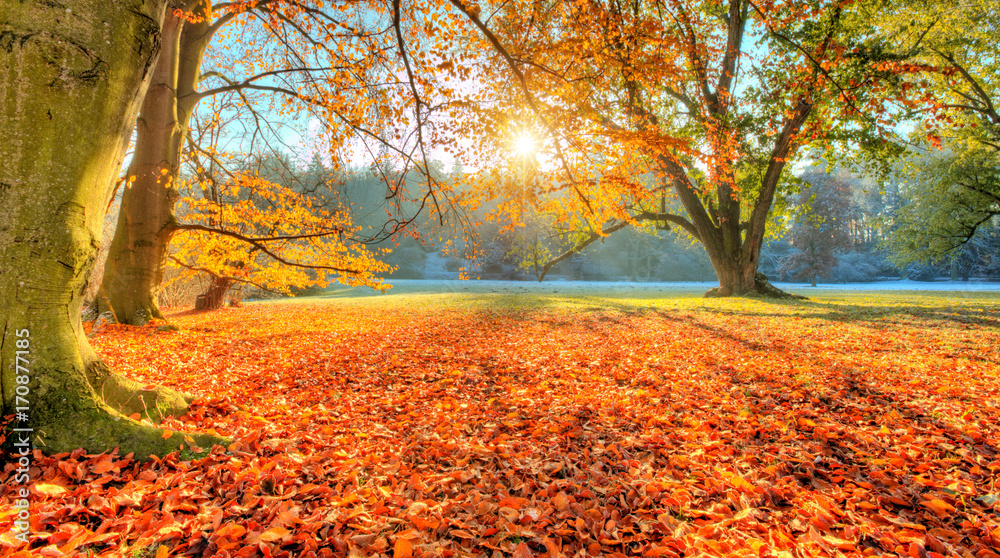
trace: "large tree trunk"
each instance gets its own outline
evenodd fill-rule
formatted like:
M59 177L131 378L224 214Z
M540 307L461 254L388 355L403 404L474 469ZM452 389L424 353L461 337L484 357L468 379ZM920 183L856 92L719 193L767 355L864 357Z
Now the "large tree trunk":
M206 292L198 296L196 306L196 310L217 310L223 307L225 300L225 295L233 284L232 280L223 277L213 276L210 285Z
M177 177L180 169L181 153L193 111L199 99L195 89L202 58L208 41L205 31L208 23L192 24L168 12L163 28L163 48L137 122L135 151L126 174L132 182L124 191L115 234L110 247L97 303L97 313L111 311L119 323L142 325L153 318L163 318L158 306L158 297L166 263L168 245L177 228L175 205L179 196Z
M713 267L717 275L720 286L717 292L720 296L752 294L756 292L756 275L757 267L755 263L746 261L737 255L721 253L716 253L706 244Z
M785 292L772 285L764 275L758 272L759 256L763 241L763 234L740 236L736 230L726 243L708 241L704 244L718 278L720 286L711 290L704 295L708 297L716 297L754 295L761 295L774 298L804 299L804 297ZM725 237L721 233L714 238ZM731 249L725 250L726 245Z
M29 429L32 446L51 454L81 448L96 453L119 447L141 459L178 449L178 439L166 440L158 429L127 418L135 411L152 419L185 413L188 401L179 393L165 389L143 390L137 384L111 374L91 348L80 326L81 296L96 256L101 226L111 192L159 46L165 0L46 1L0 0L0 126L8 136L0 144L0 298L0 387L3 415L19 413L13 427ZM206 448L219 438L198 436L195 440ZM23 439L23 431L7 440Z
M800 100L795 110L787 119L775 142L768 165L761 179L759 193L745 222L739 198L733 187L737 182L734 173L717 184L715 200L709 199L706 205L684 168L673 158L661 154L657 159L664 175L669 177L671 185L688 214L690 221L683 221L686 230L702 242L710 258L721 286L708 292L705 296L723 296L753 294L793 298L803 298L787 294L774 287L757 271L767 220L778 184L792 146L793 138L801 129L812 109L812 105Z

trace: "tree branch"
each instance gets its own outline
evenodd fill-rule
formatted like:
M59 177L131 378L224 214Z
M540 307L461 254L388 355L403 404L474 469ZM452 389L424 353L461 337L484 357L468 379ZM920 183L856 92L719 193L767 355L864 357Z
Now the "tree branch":
M315 264L305 264L288 260L278 255L267 246L266 242L274 240L291 240L297 238L313 238L332 235L337 233L331 232L323 234L293 235L286 237L268 237L256 238L247 236L227 230L199 225L188 224L178 226L176 230L199 230L230 237L247 243L258 249L283 265L308 269L315 269L326 270L355 275L364 272L360 270Z
M448 0L456 7L480 30L500 56L506 61L508 66L515 77L529 107L539 121L541 121L547 133L553 134L553 126L539 108L527 84L526 79L512 56L502 44L497 36L482 22L478 16L470 11L461 0ZM573 189L591 214L595 213L589 200L577 186L578 182L574 177L563 152L558 142L554 142L557 155Z
M537 276L540 283L550 269L555 265L571 257L597 240L626 227L630 224L626 221L621 221L605 229L602 228L603 235L596 232L591 232L586 239L576 245L550 261L543 265L540 275Z
M238 282L251 285L259 289L276 294L284 294L269 288L248 279L229 276L219 274L211 270L206 268L189 265L171 254L168 259L170 259L180 266L189 270L206 273L217 279L224 279L235 282Z
M195 230L209 232L229 236L248 243L253 244L278 241L286 241L313 238L320 238L335 235L343 234L345 231L339 228L313 233L308 233L293 235L283 235L259 237L250 237L246 236L220 228L194 224L181 224L176 227L176 230Z

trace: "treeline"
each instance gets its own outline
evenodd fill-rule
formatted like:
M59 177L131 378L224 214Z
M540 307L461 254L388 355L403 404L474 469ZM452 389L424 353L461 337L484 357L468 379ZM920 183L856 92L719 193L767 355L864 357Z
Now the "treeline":
M951 250L915 249L911 242L914 208L924 203L933 185L901 169L881 181L839 167L815 164L798 171L793 179L797 186L775 211L761 255L760 270L771 279L784 281L861 282L907 278L914 280L1000 278L1000 226L995 218L986 221L967 239L957 239ZM397 182L410 190L419 190L426 176L415 174L399 176L391 169L374 167L332 168L316 155L304 166L283 155L256 159L253 169L261 178L312 200L311 205L335 213L344 211L357 239L376 248L387 268L377 274L386 279L475 279L538 280L541 267L554 258L549 242L554 227L537 214L514 227L487 218L495 206L478 207L463 218L476 226L454 235L454 214L444 218L421 209L418 200L389 197L386 182ZM705 250L680 230L659 230L653 223L629 227L607 236L546 269L546 280L630 281L712 281L716 276ZM192 297L208 288L212 279L184 272L183 266L174 265L162 295L166 304L190 304ZM289 282L288 274L275 278L292 287L284 291L268 288L268 278L251 278L245 283L232 282L233 293L261 296L271 292L315 292L323 287L316 281ZM462 168L436 164L432 176L458 193L475 187L464 183ZM387 229L387 212L398 217L419 215L419 219L393 235ZM192 205L183 203L178 217L189 220ZM949 232L927 226L925 233L945 235ZM262 211L267 207L265 199L256 200ZM316 278L316 271L304 271L306 277ZM193 200L205 194L194 188Z

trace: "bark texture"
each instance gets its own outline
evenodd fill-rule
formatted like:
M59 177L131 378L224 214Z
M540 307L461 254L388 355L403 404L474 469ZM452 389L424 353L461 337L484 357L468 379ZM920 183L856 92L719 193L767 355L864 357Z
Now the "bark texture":
M206 292L199 296L196 305L196 310L217 310L223 307L225 300L225 296L234 282L224 277L213 276L209 287Z
M718 205L704 202L682 166L670 157L660 156L658 160L661 170L671 178L671 185L690 217L682 225L704 244L721 286L709 295L716 296L759 294L770 296L787 296L783 292L766 282L758 286L758 279L764 277L757 272L768 215L795 136L801 129L812 110L813 105L801 100L795 110L787 119L773 146L769 163L761 179L758 192L748 216L742 214L741 204L732 185L736 183L735 175L718 184L716 190Z
M160 430L126 417L137 411L155 420L164 414L181 415L189 403L182 394L166 389L146 390L111 373L89 346L80 322L81 297L96 255L103 216L159 47L165 0L0 0L0 127L7 136L0 144L0 255L0 387L4 416L22 407L29 421L16 421L15 426L32 428L32 446L51 454L81 448L97 453L116 447L141 459L178 450L178 439L164 440ZM221 439L198 435L195 441L204 448Z
M202 59L211 34L207 23L191 23L168 12L163 27L163 46L137 121L135 151L126 174L131 184L124 190L115 234L111 244L97 303L98 313L111 312L119 323L142 325L153 318L163 318L157 301L164 273L169 242L177 229L175 206L180 193L175 179L179 171L182 150L194 109L200 99L196 89Z

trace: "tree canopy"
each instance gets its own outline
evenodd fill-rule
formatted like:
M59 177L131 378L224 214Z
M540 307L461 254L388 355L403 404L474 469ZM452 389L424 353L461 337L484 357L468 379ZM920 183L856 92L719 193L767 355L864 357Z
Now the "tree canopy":
M482 81L493 84L454 108L456 117L476 140L472 148L509 158L511 140L522 133L536 136L546 173L528 185L535 209L551 216L554 226L565 232L552 254L572 252L600 237L647 219L680 228L705 245L723 287L736 293L754 292L761 245L772 204L787 194L786 168L810 145L872 138L890 129L899 114L928 100L923 89L904 87L903 76L924 70L926 66L892 50L877 22L883 2L847 1L753 3L740 0L725 2L511 2L488 12L456 0L450 3L468 18L471 33L478 33ZM519 220L517 206L506 205L504 219ZM483 172L482 180L497 183L497 173ZM505 191L504 197L515 198L517 191Z

